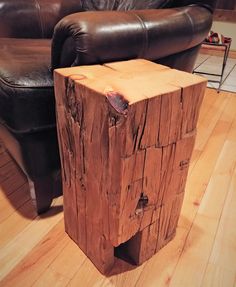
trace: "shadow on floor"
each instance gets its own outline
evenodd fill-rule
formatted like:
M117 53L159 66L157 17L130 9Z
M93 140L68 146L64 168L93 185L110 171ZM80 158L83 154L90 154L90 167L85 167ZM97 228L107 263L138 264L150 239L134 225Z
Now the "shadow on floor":
M27 178L11 156L7 152L3 147L1 147L0 154L0 189L2 193L2 200L0 206L3 211L1 215L1 220L3 220L15 212L17 212L26 218L33 219L37 217L36 209L30 196L30 192ZM44 218L51 217L63 211L63 205L59 206L52 206L49 211L46 212L42 215L40 215L40 218Z

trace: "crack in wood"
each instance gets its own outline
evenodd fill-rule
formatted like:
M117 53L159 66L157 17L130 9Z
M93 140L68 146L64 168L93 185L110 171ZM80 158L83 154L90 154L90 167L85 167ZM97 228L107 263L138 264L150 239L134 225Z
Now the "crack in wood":
M146 125L147 120L148 110L149 100L146 100L145 102L145 106L144 110L145 110L144 114L144 118L143 125L141 126L140 139L139 137L138 149L142 149L142 147L141 143L143 138Z

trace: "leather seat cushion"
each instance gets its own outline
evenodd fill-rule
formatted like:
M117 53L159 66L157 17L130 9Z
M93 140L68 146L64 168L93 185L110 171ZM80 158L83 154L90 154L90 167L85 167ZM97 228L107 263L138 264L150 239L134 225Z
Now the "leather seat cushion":
M55 125L55 109L53 83L52 73L50 68L51 56L51 40L45 39L26 39L0 38L0 45L0 113L1 117L0 121L14 132L21 133L45 129Z

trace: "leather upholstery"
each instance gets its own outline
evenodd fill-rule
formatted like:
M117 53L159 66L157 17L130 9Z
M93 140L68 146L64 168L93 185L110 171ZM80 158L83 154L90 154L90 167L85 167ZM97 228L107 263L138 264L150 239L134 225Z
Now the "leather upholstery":
M55 28L53 40L52 57L52 68L62 67L65 63L69 66L74 65L92 64L136 58L144 58L152 60L156 60L169 55L189 49L201 43L211 27L211 21L210 12L204 8L196 6L171 9L147 10L136 10L128 12L114 11L92 12L86 12L69 15L61 20ZM70 44L69 54L66 50L68 40ZM73 49L74 59L67 56L72 54L71 51ZM70 58L72 62L68 62ZM169 44L171 38L171 45Z
M54 27L58 21L66 15L71 14L76 12L87 11L115 10L124 11L135 9L137 10L146 9L152 9L173 7L189 5L196 5L203 6L213 11L217 0L209 0L205 1L199 0L181 0L177 1L171 0L97 0L0 0L0 37L31 38L51 38Z
M205 7L206 8L212 12L213 12L216 6L217 2L218 1L212 0L203 1L201 0L180 0L178 1L173 1L172 7L180 7L189 5L193 6L193 5Z
M14 132L18 132L25 133L37 129L41 130L55 124L54 105L53 84L52 75L50 67L50 59L51 41L48 39L20 39L0 38L0 113L0 121L6 126Z
M187 57L186 51L198 46L210 28L211 22L210 11L200 6L190 6L172 9L158 9L132 10L138 8L150 8L167 7L179 5L179 1L153 0L129 0L98 1L90 0L82 1L72 0L68 1L58 0L0 0L0 10L2 27L11 27L1 35L7 34L22 37L22 33L38 38L50 36L55 22L63 15L67 13L89 9L94 10L127 10L131 9L132 11L117 11L83 12L72 14L63 18L56 26L53 38L52 53L52 68L77 65L98 63L135 58L144 58L157 61L163 58L164 64L175 65L188 71L192 69L193 60L185 61L185 67L181 67L178 63L181 63L179 54L183 51L181 59ZM0 43L0 82L0 121L14 133L25 133L55 127L55 119L53 83L51 68L51 41L47 39L22 39L1 38ZM204 1L203 5L210 5L211 1ZM18 23L14 20L16 16L19 21ZM22 31L21 24L26 27ZM193 1L190 3L203 2L201 1ZM15 25L15 30L9 24ZM171 63L167 62L172 59Z
M82 3L78 0L11 0L0 0L0 37L30 38L51 38L53 31L54 27L59 20L66 15L77 12L82 11Z
M56 135L54 97L52 73L52 68L86 64L99 63L142 57L187 71L191 71L201 43L211 26L212 14L216 0L201 1L197 0L83 0L0 0L0 54L0 122L16 137L20 144L27 171L31 178L43 177L59 167L58 149ZM59 22L54 29L55 24Z

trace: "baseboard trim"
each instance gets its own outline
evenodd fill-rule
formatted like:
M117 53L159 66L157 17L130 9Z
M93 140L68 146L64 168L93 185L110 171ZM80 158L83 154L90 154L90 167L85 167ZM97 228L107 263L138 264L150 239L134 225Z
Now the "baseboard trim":
M223 55L222 51L213 49L210 49L206 47L201 47L200 52L202 54L206 54L216 56L223 56ZM236 50L230 50L229 52L229 56L227 57L231 58L236 59Z

